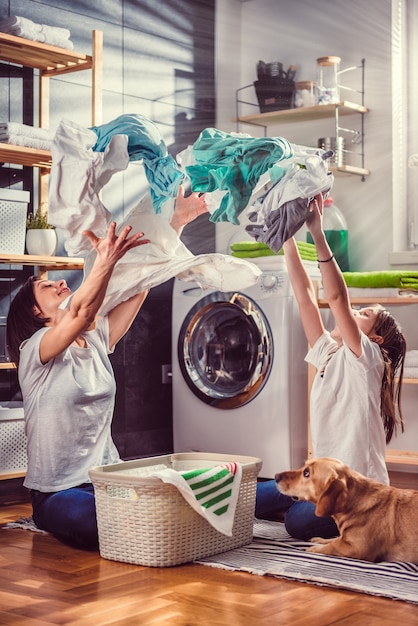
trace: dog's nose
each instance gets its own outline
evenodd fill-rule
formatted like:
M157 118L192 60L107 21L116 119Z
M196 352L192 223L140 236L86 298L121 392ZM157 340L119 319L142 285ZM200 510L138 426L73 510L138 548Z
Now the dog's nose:
M282 475L279 473L275 474L275 478L274 476L276 482L280 482L282 478Z

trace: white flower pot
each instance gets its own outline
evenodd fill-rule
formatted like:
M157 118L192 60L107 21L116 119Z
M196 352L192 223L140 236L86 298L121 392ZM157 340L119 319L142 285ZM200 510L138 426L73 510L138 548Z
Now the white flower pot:
M55 255L57 244L57 235L55 229L28 229L26 235L26 249L28 254L32 255L47 256L51 256Z

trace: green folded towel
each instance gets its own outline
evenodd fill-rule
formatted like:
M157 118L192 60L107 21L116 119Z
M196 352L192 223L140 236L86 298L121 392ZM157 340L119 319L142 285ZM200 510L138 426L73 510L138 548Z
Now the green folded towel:
M387 288L410 289L414 289L418 290L418 272L405 270L403 271L389 270L387 271L361 272L344 272L343 276L348 287L359 288Z
M230 247L232 251L231 255L241 258L255 258L261 256L268 256L283 255L284 253L282 248L277 254L266 244L262 242L252 241L242 241L231 244ZM297 246L299 250L300 255L303 260L316 261L317 257L315 245L308 242L296 241Z
M241 250L233 251L230 256L241 258L254 258L264 256L278 256L275 252L270 249L259 249L257 250L246 250L248 251Z

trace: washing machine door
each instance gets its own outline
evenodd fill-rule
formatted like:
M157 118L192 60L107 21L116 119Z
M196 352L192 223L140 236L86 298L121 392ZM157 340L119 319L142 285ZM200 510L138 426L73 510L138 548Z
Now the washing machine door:
M207 404L220 409L233 409L247 404L261 391L269 376L273 361L273 341L271 329L265 315L255 301L242 293L234 292L213 292L196 303L185 318L179 334L178 345L178 355L180 367L185 380L195 395Z

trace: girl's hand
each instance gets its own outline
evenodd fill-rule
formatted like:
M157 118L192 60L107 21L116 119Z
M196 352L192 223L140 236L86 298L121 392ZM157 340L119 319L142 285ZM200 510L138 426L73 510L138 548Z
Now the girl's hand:
M180 236L183 227L201 215L208 211L205 199L205 194L200 195L197 193L193 193L186 198L184 195L184 189L181 185L175 202L174 212L170 224Z
M116 236L116 222L111 222L108 229L107 236L103 238L97 237L92 231L88 230L83 231L83 235L88 237L99 258L110 266L115 265L117 261L121 259L129 250L144 244L150 243L149 239L142 239L145 233L138 233L128 236L132 229L131 225L124 227L120 234Z
M306 220L306 225L313 238L315 239L315 235L319 234L323 232L322 220L324 203L323 202L323 196L319 192L309 204L309 214Z

